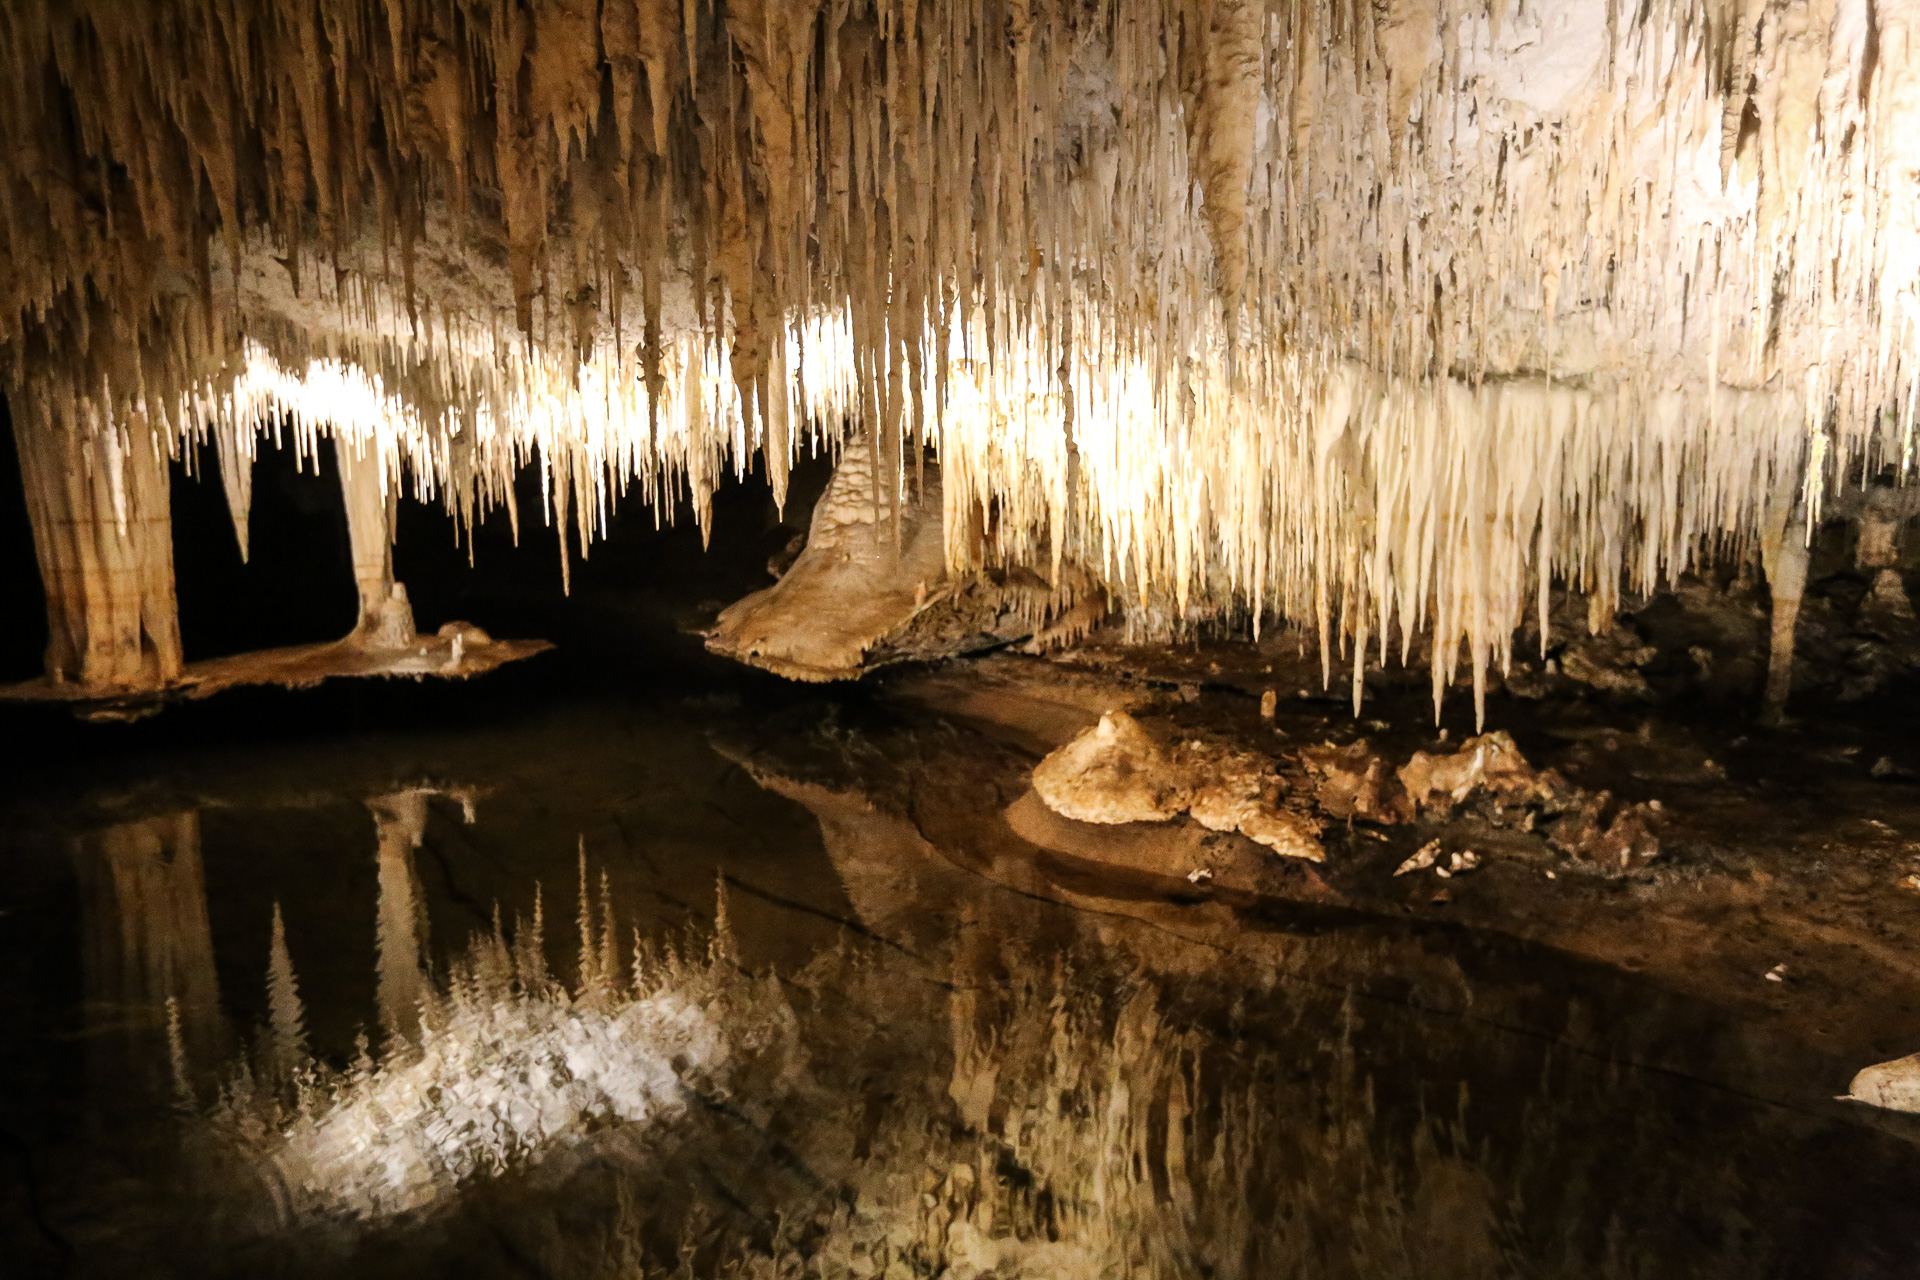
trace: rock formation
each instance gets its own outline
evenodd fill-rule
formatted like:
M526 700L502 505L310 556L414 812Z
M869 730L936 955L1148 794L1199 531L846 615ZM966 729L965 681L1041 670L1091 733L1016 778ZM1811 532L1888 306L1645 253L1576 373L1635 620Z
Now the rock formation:
M1392 657L1429 638L1434 692L1508 665L1515 626L1561 582L1595 598L1598 618L1711 556L1764 557L1777 586L1783 655L1797 596L1789 512L1812 522L1850 479L1910 464L1920 375L1920 213L1911 197L1920 114L1920 8L1911 0L1800 6L1730 0L1314 6L1211 0L1121 0L1105 9L1030 3L606 3L334 0L298 9L209 0L20 0L1 11L0 362L21 435L56 632L49 674L93 682L166 681L177 663L159 553L140 552L143 469L212 433L242 541L257 425L311 456L329 434L380 456L383 493L411 483L465 520L512 500L513 471L538 456L548 516L584 543L630 486L651 502L690 492L702 521L722 470L760 452L778 495L796 447L866 439L893 536L929 448L942 466L948 571L1085 568L1141 616L1183 618L1191 611L1310 622L1326 652ZM843 665L847 636L792 669Z
M1236 831L1283 856L1323 862L1325 856L1317 837L1321 825L1314 816L1282 805L1282 787L1270 764L1241 749L1197 740L1160 744L1129 714L1116 711L1105 714L1098 724L1042 760L1033 773L1033 788L1048 807L1067 818L1099 825L1169 820L1185 813L1202 826L1215 831Z
M705 637L709 649L793 679L812 681L848 679L888 663L948 656L1037 636L1043 641L1070 638L1106 613L1105 597L1096 581L1073 565L1058 566L1053 584L1033 572L949 571L941 474L937 465L923 465L916 492L890 493L900 480L876 475L872 452L863 442L848 446L812 515L805 545L774 586L742 599L723 612Z
M16 429L23 480L47 602L49 629L46 670L51 683L105 691L159 687L179 678L183 664L175 598L168 467L158 441L149 431L137 430L124 441L65 430Z

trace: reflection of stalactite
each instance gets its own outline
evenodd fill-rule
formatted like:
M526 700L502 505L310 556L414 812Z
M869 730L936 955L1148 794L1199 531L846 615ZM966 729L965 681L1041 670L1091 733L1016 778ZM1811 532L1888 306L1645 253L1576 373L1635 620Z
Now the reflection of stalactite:
M179 1042L190 1067L206 1066L224 1047L212 943L200 855L197 813L189 811L115 825L79 837L74 843L83 881L90 885L86 915L86 998L98 1031L117 1026L148 1034L163 1034L171 1000L177 1013ZM166 1055L145 1055L162 1064Z
M275 1074L283 1078L292 1074L304 1064L308 1056L304 1009L286 940L280 903L274 905L267 983L269 1005L272 1064Z
M421 1005L429 993L425 978L427 926L423 897L412 857L424 837L427 791L411 790L369 800L378 831L377 990L382 1025L389 1039L412 1037L418 1030Z

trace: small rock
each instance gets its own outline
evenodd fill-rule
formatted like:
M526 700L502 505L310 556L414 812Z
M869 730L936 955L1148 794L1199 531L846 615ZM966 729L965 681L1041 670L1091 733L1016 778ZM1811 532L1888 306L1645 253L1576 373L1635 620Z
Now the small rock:
M1277 692L1271 688L1267 688L1262 692L1260 704L1260 714L1263 719L1270 720L1274 719L1277 711Z
M1888 1109L1910 1112L1920 1111L1920 1053L1867 1067L1856 1074L1850 1085L1849 1092L1839 1100L1854 1101Z
M1266 758L1193 739L1163 746L1129 714L1113 710L1095 726L1044 758L1032 773L1033 790L1049 809L1072 820L1108 825L1169 820L1184 811L1203 827L1216 831L1236 831L1282 855L1323 862L1325 853L1319 842L1320 820L1280 806L1280 781Z
M1208 868L1201 867L1189 872L1186 878L1189 883L1197 884L1213 880L1213 871Z
M1396 877L1413 871L1426 869L1434 866L1440 852L1440 842L1434 839L1401 864L1393 873Z
M1779 983L1785 981L1788 967L1784 962L1776 965L1764 974L1765 980Z
M1899 887L1912 891L1920 892L1920 873L1910 873L1896 882Z
M1315 795L1318 806L1330 816L1390 824L1412 818L1412 811L1402 787L1383 757L1374 752L1364 738L1341 748L1330 742L1300 752L1299 760L1318 781Z

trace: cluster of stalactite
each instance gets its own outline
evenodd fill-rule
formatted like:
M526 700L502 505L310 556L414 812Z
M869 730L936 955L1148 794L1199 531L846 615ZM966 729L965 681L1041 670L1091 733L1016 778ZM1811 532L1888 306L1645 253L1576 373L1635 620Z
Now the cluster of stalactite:
M1516 6L1504 0L257 0L18 0L1 11L0 335L28 430L111 441L215 433L238 466L263 420L348 436L469 520L511 497L512 471L538 457L554 511L589 539L630 483L654 503L710 487L759 451L778 494L795 449L865 432L876 451L875 505L896 510L927 445L943 459L952 567L1069 557L1096 568L1126 601L1317 619L1329 650L1434 637L1437 692L1465 652L1474 671L1504 660L1519 615L1555 576L1608 599L1682 571L1705 549L1746 554L1849 473L1910 461L1920 358L1920 0L1585 0Z

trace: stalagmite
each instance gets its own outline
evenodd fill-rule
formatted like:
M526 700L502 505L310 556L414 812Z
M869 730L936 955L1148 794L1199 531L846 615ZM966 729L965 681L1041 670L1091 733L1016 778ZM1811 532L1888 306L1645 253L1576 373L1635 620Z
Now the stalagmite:
M943 534L943 489L938 466L924 468L918 496L898 492L876 505L873 456L863 442L847 448L813 513L805 547L773 586L744 598L723 611L705 637L708 649L796 680L821 681L852 678L887 663L943 657L1033 637L1041 644L1069 641L1105 614L1105 599L1096 582L1075 565L1059 566L1052 582L1025 568L1010 572L949 572ZM879 518L883 507L897 514L892 524Z
M394 581L392 552L398 489L385 480L383 459L360 452L344 438L335 438L335 456L341 482L360 608L354 635L355 641L377 651L404 648L414 641L416 632L404 585Z
M1785 723L1785 710L1791 687L1795 629L1808 574L1809 556L1809 535L1805 508L1795 505L1792 515L1777 532L1770 533L1765 550L1765 567L1772 603L1769 658L1761 719L1772 726Z
M382 492L442 500L464 525L511 499L514 472L537 459L548 513L584 545L622 494L708 516L715 485L761 453L778 492L794 450L870 441L876 521L903 535L905 479L938 456L949 572L1084 565L1147 633L1278 616L1309 623L1357 674L1432 640L1435 694L1508 663L1515 626L1561 582L1609 607L1620 590L1649 591L1713 556L1750 557L1784 484L1818 507L1855 477L1911 466L1920 389L1920 211L1920 2L1768 6L1740 0L1319 6L1223 0L1117 0L1100 10L1044 5L535 0L518 8L332 0L320 10L176 0L132 10L111 0L20 0L1 12L0 358L27 454L97 478L212 436L237 458L259 424L287 422L304 456L331 435L377 465ZM68 679L127 678L68 639L48 659ZM156 596L149 676L164 681L169 641ZM74 577L55 549L41 552L50 584ZM239 463L223 469L244 540Z
M1899 569L1900 543L1905 527L1920 511L1920 489L1877 487L1864 491L1852 505L1857 508L1855 566L1874 575L1869 596L1875 609L1890 617L1909 621L1915 615Z

